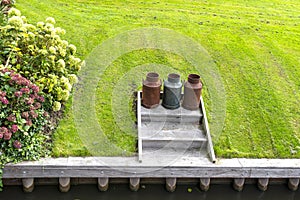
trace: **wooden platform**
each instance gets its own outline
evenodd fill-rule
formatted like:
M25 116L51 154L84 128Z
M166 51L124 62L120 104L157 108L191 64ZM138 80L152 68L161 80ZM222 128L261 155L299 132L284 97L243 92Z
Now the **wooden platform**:
M300 178L300 159L220 159L214 164L209 159L201 160L191 157L182 156L176 160L172 160L169 163L159 158L154 158L151 160L146 159L142 163L138 162L138 157L80 157L58 158L46 158L39 161L28 162L24 162L16 164L7 164L4 169L3 174L3 178L39 178L52 177L56 178L61 177L108 177L112 178L119 177L123 177L127 178L134 177L142 177L163 178L167 177L186 178L272 178Z
M100 191L106 191L111 181L115 183L123 183L127 179L132 190L137 191L140 185L140 179L145 183L153 184L155 180L163 180L166 185L166 189L171 192L175 191L177 181L190 180L199 184L201 190L208 191L210 183L233 184L234 189L241 191L245 182L256 184L259 189L263 191L267 190L268 184L281 182L285 184L293 191L298 190L300 177L300 159L220 159L214 164L208 159L198 159L194 157L184 155L175 159L164 159L154 156L150 159L146 159L142 163L138 161L138 157L87 157L83 158L79 157L63 158L49 158L34 162L24 162L17 164L7 164L4 169L3 176L5 183L16 184L22 184L24 192L32 192L35 183L50 184L54 183L59 184L59 189L63 192L67 192L70 188L70 184L79 184L79 180L82 179L84 184L87 180L98 180L98 187Z

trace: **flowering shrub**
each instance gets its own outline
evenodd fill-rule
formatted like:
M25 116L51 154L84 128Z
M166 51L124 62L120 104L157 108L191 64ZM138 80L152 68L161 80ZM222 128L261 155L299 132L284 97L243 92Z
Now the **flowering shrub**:
M1 163L25 160L35 160L46 153L47 149L43 146L46 138L42 132L47 122L48 113L44 111L42 104L45 100L43 96L41 95L39 87L20 75L11 70L6 69L0 69L0 148L0 161Z
M14 4L16 2L13 0L0 0L0 24L2 24L5 20L5 15Z
M37 85L45 93L46 106L57 112L60 108L62 103L66 101L69 97L72 86L77 80L76 74L80 69L83 63L80 59L75 56L76 52L76 47L64 40L62 40L60 36L65 34L65 30L58 27L54 27L55 21L52 17L47 18L45 22L38 22L36 26L28 23L25 17L21 15L20 11L12 7L8 12L7 24L0 29L0 62L9 68L19 73Z

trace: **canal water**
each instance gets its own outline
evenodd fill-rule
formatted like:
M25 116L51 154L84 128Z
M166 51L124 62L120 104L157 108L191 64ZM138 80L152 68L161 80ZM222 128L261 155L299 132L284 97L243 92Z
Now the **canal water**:
M257 189L256 185L245 185L243 192L237 192L232 189L231 185L211 185L209 192L203 192L198 189L197 185L177 185L176 191L172 193L166 191L163 185L142 185L138 192L133 192L128 189L128 185L123 184L121 185L110 185L108 192L101 192L98 190L96 185L83 185L71 186L71 190L66 193L61 193L56 186L36 186L32 193L23 193L21 186L11 186L5 187L3 192L0 192L0 200L91 200L101 200L135 200L139 199L148 200L212 200L257 200L255 199L264 200L300 200L300 188L295 192L289 190L286 185L269 185L268 191L264 192Z

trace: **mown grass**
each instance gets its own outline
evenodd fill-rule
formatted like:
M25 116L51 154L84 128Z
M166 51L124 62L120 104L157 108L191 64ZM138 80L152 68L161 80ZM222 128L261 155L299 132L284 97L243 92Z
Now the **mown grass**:
M171 29L192 38L206 48L216 63L221 74L226 92L226 115L224 127L221 135L212 135L217 157L266 157L270 158L279 157L283 158L300 157L300 112L299 108L300 98L300 2L295 0L285 1L274 0L232 1L213 0L209 1L189 1L181 0L149 1L119 0L110 1L82 0L67 0L63 1L51 0L29 0L27 1L18 1L17 6L31 23L43 20L49 16L55 17L58 26L63 27L67 32L65 38L78 47L78 51L81 58L86 58L93 49L107 39L126 31L142 27L158 27ZM181 57L165 52L154 50L140 50L124 55L119 58L106 69L98 85L96 107L98 114L98 120L105 133L110 140L125 150L131 152L135 150L135 139L134 134L121 134L125 131L119 128L114 120L111 103L111 93L114 83L133 67L146 63L153 63L166 64L184 75L193 70L191 66ZM70 100L67 107L66 117L61 122L54 136L54 144L53 155L57 156L80 155L89 155L88 151L81 142L75 128ZM127 125L132 124L132 119L128 119ZM132 89L140 86L135 82Z

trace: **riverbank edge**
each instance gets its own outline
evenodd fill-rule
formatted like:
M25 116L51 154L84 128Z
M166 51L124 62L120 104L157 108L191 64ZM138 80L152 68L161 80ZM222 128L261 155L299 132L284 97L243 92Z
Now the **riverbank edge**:
M7 164L3 170L3 178L24 178L79 177L129 177L145 177L162 178L166 177L187 178L300 178L300 159L247 159L243 158L223 159L218 159L216 163L213 163L208 160L199 159L192 157L182 157L178 159L162 161L156 160L149 160L146 162L139 163L137 157L70 157L66 158L44 158L38 161L28 161L15 164Z
M136 191L140 188L141 179L143 183L156 183L162 180L166 185L166 189L171 192L175 190L178 180L190 182L198 182L202 190L207 191L211 183L232 183L235 190L240 191L243 189L245 183L256 183L259 189L263 191L267 190L268 184L277 182L284 183L288 183L288 187L294 191L298 189L300 174L300 159L247 159L243 158L225 159L218 159L216 163L212 163L209 159L182 156L177 158L168 159L154 158L139 162L137 156L133 157L79 157L57 158L45 158L38 161L29 161L16 164L7 164L4 168L3 173L4 185L23 185L23 191L28 192L33 191L35 182L47 185L59 184L60 191L67 192L72 184L92 183L96 180L100 191L107 191L109 183L124 183L124 180L128 180L131 190Z

